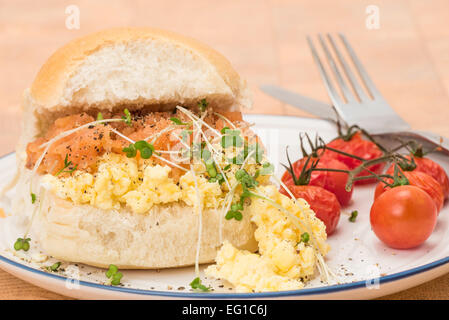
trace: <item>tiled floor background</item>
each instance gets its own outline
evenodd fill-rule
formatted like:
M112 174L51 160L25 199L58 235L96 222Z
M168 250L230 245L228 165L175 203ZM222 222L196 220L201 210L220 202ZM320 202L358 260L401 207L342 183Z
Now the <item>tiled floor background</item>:
M311 1L293 0L227 0L151 1L99 0L95 1L59 0L0 0L0 106L2 113L0 120L0 155L12 151L19 135L20 104L22 91L32 82L39 67L54 50L71 39L104 28L119 26L154 26L189 35L205 42L224 54L253 88L255 105L250 112L259 113L298 115L304 114L265 95L256 88L259 84L274 83L315 98L327 101L327 96L307 47L305 36L323 32L345 32L384 96L398 112L417 129L427 129L449 137L449 0L315 0ZM43 299L62 297L25 283L0 270L0 298L20 298ZM449 275L421 286L389 297L396 299L415 298L420 299L449 298ZM80 30L67 30L65 8L73 3L80 8ZM380 10L380 29L368 30L365 26L367 15L365 11L368 5L377 5Z

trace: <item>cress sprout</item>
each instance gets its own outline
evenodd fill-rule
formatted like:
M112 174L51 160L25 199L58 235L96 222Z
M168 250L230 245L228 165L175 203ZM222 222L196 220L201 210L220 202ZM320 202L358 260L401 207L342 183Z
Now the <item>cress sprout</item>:
M61 265L61 262L57 262L52 265L47 267L47 269L48 271L57 272Z
M209 292L211 289L211 287L206 287L206 286L202 284L201 279L198 277L196 277L190 284L191 288L195 290L205 292Z
M128 126L132 126L132 120L131 115L128 109L126 108L124 109L124 113L125 115L121 117Z
M36 194L32 193L30 193L31 197L31 201L33 205L35 203L37 199Z
M27 251L30 249L30 244L28 243L32 240L29 238L24 239L22 238L18 238L14 244L14 249L17 251L22 250L26 252Z
M129 144L129 146L122 149L125 153L128 158L132 158L136 157L137 154L137 150L139 150L140 154L143 159L148 159L152 156L155 149L153 145L144 140L141 140L134 143Z
M301 234L301 242L308 243L309 239L310 241L310 237L309 233L305 232Z
M353 210L355 211L352 211L350 217L348 219L349 221L354 223L355 222L358 215L358 211L357 210Z
M110 263L108 271L106 273L106 277L111 280L110 281L111 285L115 285L113 286L119 285L123 276L123 274L122 273L118 271L118 267L115 265Z

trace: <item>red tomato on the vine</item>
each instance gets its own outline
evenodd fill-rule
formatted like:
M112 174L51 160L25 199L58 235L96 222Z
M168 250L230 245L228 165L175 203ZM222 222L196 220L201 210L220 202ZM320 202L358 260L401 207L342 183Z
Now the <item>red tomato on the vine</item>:
M341 138L338 138L328 143L326 146L351 154L366 160L372 160L383 156L382 150L374 143L368 140L363 139L361 133L357 132L352 136L350 140L346 141ZM337 153L327 149L322 157L325 158L333 158L347 165L350 170L352 170L359 166L362 162L361 160L355 159L348 156ZM377 174L381 173L385 167L385 163L380 163L368 167L368 169ZM366 184L378 181L374 178L372 179L360 180L356 181L356 184ZM372 174L364 169L358 176L368 176Z
M432 199L435 205L438 213L440 211L443 205L444 201L444 195L441 187L439 183L435 179L428 175L422 172L416 171L404 171L403 174L408 179L410 186L415 186L426 192ZM385 186L383 183L379 183L376 188L375 193L375 200L383 193L390 188ZM391 179L387 179L387 182L391 183Z
M348 174L343 172L319 171L312 171L309 185L322 187L336 196L341 206L346 206L351 200L353 190L349 191L345 190ZM329 158L325 158L318 161L317 168L327 168L349 171L348 167L343 163L335 159ZM294 162L291 166L296 177L299 177L304 166L307 161L307 158L303 158ZM295 185L294 181L290 173L286 170L281 180L288 186ZM311 167L313 161L317 161L317 158L310 158L307 168Z
M378 238L390 247L398 249L408 249L413 248L423 243L432 233L436 224L437 216L437 211L434 202L430 196L420 188L414 186L406 185L393 188L380 195L374 202L371 208L370 217L371 227Z
M308 202L311 208L315 213L317 218L319 218L325 224L327 235L331 235L335 230L339 221L341 207L335 195L321 187L315 186L305 186L289 185L288 187L295 198L303 198ZM279 190L283 195L290 196L283 187Z
M444 197L446 200L449 196L449 179L444 169L437 163L431 159L427 158L419 157L413 157L416 164L416 168L412 171L418 172L416 171L422 172L429 175L435 179L441 186L443 191ZM392 174L394 171L394 166L391 166L387 171L388 174ZM411 160L412 156L408 155L407 154L406 158Z

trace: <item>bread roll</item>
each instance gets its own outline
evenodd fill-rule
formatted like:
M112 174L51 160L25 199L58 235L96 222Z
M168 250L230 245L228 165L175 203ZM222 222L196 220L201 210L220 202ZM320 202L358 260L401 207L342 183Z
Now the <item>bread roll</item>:
M205 98L213 108L232 111L251 106L251 98L246 84L223 56L207 46L196 41L167 31L145 28L119 28L99 32L73 41L56 51L42 67L30 88L25 91L23 103L23 130L17 149L17 158L19 177L17 197L13 200L13 209L16 214L30 214L32 207L30 203L30 170L25 168L27 144L45 133L51 124L59 117L83 111L117 111L126 107L132 111L145 108L152 111L164 111L173 109L177 105L192 107L200 100ZM198 233L198 215L193 207L178 203L167 205L155 205L147 215L135 214L125 208L105 211L89 205L79 205L60 199L39 185L38 178L33 178L34 187L40 190L41 209L33 222L33 229L38 241L46 253L58 259L103 267L112 263L122 268L161 268L185 266L194 264ZM223 218L223 238L240 248L253 251L258 248L254 238L254 227L247 216L241 221L229 221L220 216L220 210L208 210L203 211L203 230L199 263L212 262L220 245L218 237L219 220Z

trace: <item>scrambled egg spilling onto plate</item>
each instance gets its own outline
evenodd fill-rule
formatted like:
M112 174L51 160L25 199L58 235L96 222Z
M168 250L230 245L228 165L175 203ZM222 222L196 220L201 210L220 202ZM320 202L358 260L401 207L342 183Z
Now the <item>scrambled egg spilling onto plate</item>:
M88 204L103 209L119 209L122 203L136 213L146 213L155 205L181 201L190 206L194 206L197 200L196 195L195 182L192 172L188 172L181 177L177 185L169 176L171 168L167 166L153 165L149 161L139 160L135 158L128 158L122 155L112 153L105 155L100 159L97 172L93 174L81 171L75 171L72 176L64 177L57 177L50 175L44 176L43 184L50 185L51 190L60 198L70 200L77 204ZM204 208L218 208L222 203L224 195L220 186L217 182L209 182L206 178L197 175L196 178Z
M275 186L266 184L270 176L261 176L257 179L260 183L257 192L270 200L252 197L247 211L256 226L255 237L258 242L259 250L257 254L235 248L229 242L225 242L217 254L216 264L208 267L205 271L207 275L227 280L235 287L237 292L259 292L302 289L305 281L314 274L320 255L324 256L330 250L326 240L325 226L315 215L306 201L299 199L295 201L279 193ZM70 200L77 204L89 204L102 209L118 209L123 205L140 214L148 213L154 205L181 201L190 206L196 206L197 199L194 176L190 171L181 176L177 184L170 176L171 167L156 165L147 160L139 160L112 153L103 156L99 161L97 170L94 174L76 170L71 176L59 177L45 174L43 182L60 198ZM195 169L198 187L203 208L218 208L223 205L228 189L224 182L221 187L218 182L209 182L201 172L205 169L200 166ZM241 166L233 165L227 171L230 185L236 184L235 173ZM259 167L249 161L244 168L253 176ZM300 236L307 232L311 238L306 242L302 241ZM235 200L238 200L240 192L234 192Z
M254 254L234 248L231 244L225 243L220 250L216 259L216 264L206 268L206 275L227 280L235 287L237 292L257 292L287 290L299 289L303 287L303 281L314 274L318 252L314 247L319 248L320 254L324 256L329 249L326 239L325 225L318 219L305 201L301 199L294 201L279 193L274 186L264 186L259 189L268 198L285 210L281 210L265 199L253 198L248 211L257 227L255 237L259 245L259 254ZM301 240L301 236L305 231L310 235L310 239L306 244ZM287 211L294 217L288 216Z

